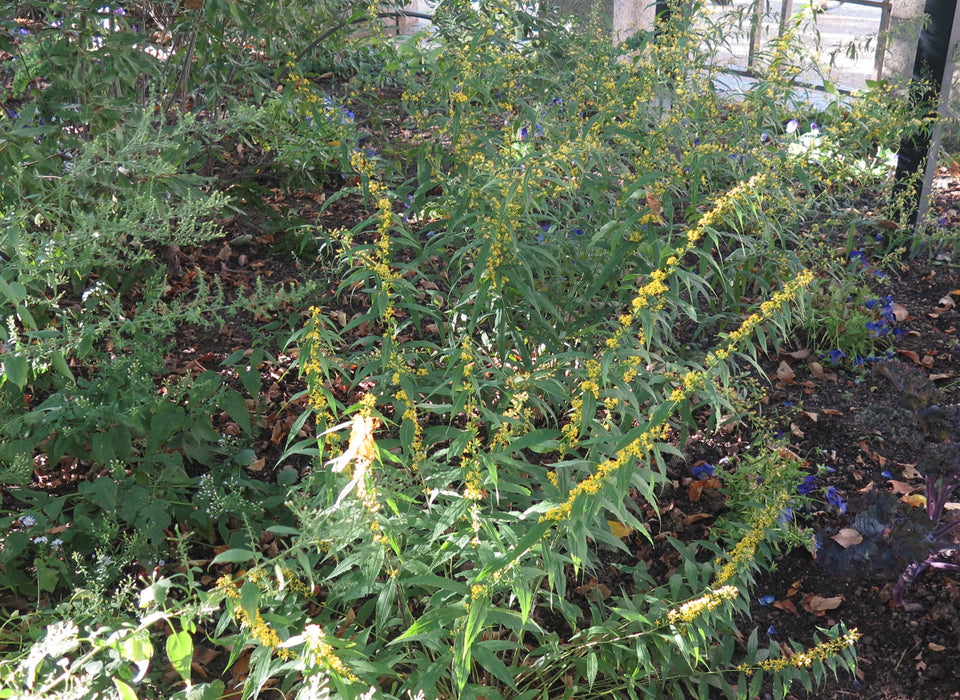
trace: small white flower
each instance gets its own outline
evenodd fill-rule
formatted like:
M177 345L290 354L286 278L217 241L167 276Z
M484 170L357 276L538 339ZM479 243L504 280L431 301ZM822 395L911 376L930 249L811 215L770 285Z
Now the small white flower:
M49 539L45 536L41 535L34 538L33 541L36 544L47 544Z
M34 517L30 515L25 515L20 518L20 522L23 527L31 527L35 525L36 521Z
M58 538L50 542L50 547L55 550L59 550L62 547L63 543L62 539Z

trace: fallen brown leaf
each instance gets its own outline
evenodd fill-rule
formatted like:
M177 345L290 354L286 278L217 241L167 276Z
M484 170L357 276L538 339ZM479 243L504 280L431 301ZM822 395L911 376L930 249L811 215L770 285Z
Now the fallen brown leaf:
M897 465L903 470L903 479L919 479L924 477L916 468L918 463L912 463L908 464L902 463Z
M688 525L692 524L701 520L708 519L712 517L712 515L708 513L698 513L683 517L683 524Z
M658 219L662 219L663 212L663 208L658 198L648 189L645 193L646 204L650 207L651 211Z
M889 480L890 488L894 493L902 495L911 493L919 487L906 482L895 480Z
M799 613L795 605L792 601L788 600L777 600L772 605L773 607L784 611L795 616L799 617Z
M818 617L824 616L828 610L832 610L837 608L844 602L844 596L827 597L823 597L816 594L808 594L803 597L802 606L806 611Z
M838 543L841 547L846 548L860 544L863 540L862 534L858 531L852 528L847 527L841 529L834 535L830 538Z
M830 381L838 381L838 376L835 372L825 369L822 364L816 361L814 361L809 363L809 367L813 376L818 379Z
M787 382L792 382L795 377L795 371L785 361L781 361L776 372L777 379Z

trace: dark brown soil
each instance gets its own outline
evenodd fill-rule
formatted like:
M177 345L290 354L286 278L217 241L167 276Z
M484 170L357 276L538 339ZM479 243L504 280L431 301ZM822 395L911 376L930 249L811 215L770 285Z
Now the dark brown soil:
M960 617L957 605L960 595L960 577L957 572L927 569L906 591L904 607L892 604L891 591L902 570L903 561L850 575L825 555L817 561L807 553L795 551L779 560L777 568L760 578L757 595L769 595L799 601L805 592L827 597L843 596L843 604L820 619L800 609L796 615L773 606L755 606L753 623L761 629L776 628L776 639L810 640L816 629L841 622L860 631L858 677L840 679L814 695L819 698L863 698L891 700L960 698ZM790 382L775 381L770 396L771 404L778 405L795 451L813 464L825 464L836 470L824 478L848 504L846 517L821 513L811 517L811 524L827 536L839 527L851 524L858 511L867 509L878 493L893 492L903 482L921 491L922 481L913 470L924 472L923 455L902 419L903 392L869 366L856 370L847 367L836 370L836 380L817 378L802 362L791 363L796 375ZM894 273L889 292L910 314L899 325L908 332L895 340L894 359L936 380L946 406L960 403L957 380L960 375L957 329L960 313L946 301L960 285L959 270L953 262L919 259L905 263ZM941 200L940 207L953 208L949 201ZM901 503L902 509L921 508Z
M826 546L816 560L809 552L796 550L780 558L773 569L759 577L751 620L744 622L744 631L756 627L773 642L795 640L809 647L817 630L842 622L862 635L857 647L859 667L855 678L842 676L810 696L798 688L797 698L868 698L872 700L960 699L960 571L927 569L907 588L902 607L892 601L893 587L908 561L898 558L854 571L837 563L845 554L829 537L881 498L887 498L922 523L925 513L922 504L912 505L900 501L909 485L912 495L923 494L924 445L935 438L908 423L912 412L904 408L904 392L876 371L877 361L856 368L846 364L833 368L821 357L798 361L793 353L764 361L770 383L769 403L792 450L810 463L811 474L821 464L834 470L820 477L819 486L833 486L847 505L845 516L830 508L807 515L806 525L818 531ZM960 345L957 338L960 310L952 306L960 287L960 269L950 256L935 253L908 260L890 272L884 292L910 314L897 325L905 332L893 340L892 359L926 379L933 378L945 407L960 403ZM944 179L937 203L944 224L953 225L956 219L955 181ZM830 598L842 596L842 604L819 617L805 610L801 602L809 594ZM777 373L784 361L794 373L787 380ZM827 364L826 373L811 370L810 359ZM771 596L776 603L760 604L760 596ZM942 522L957 516L949 509ZM960 562L948 553L943 562ZM943 440L958 439L951 432ZM711 448L724 452L723 444Z

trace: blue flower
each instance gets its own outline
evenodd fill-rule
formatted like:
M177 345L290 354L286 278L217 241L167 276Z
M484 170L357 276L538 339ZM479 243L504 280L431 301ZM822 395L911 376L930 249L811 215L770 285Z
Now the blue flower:
M761 143L768 143L770 140L770 136L765 132L764 132L760 134L760 139Z
M792 508L788 507L782 511L778 517L778 521L782 524L786 524L792 521L794 516L794 512Z
M35 518L31 515L23 515L20 519L20 524L24 527L30 527L35 526L36 522Z
M829 505L833 506L842 514L846 513L847 508L847 504L839 494L834 486L828 486L824 492Z
M829 351L828 356L829 361L833 364L836 365L840 364L846 356L846 355L842 350L838 349L834 349Z
M528 135L528 131L527 127L523 127L520 129L519 136L520 140L524 140L527 139Z
M544 136L544 130L542 126L538 124L534 124L534 137L537 138Z
M871 337L882 337L886 335L889 329L886 326L886 322L882 320L877 321L871 321L866 323L865 326Z
M801 495L809 495L816 487L817 476L813 475L806 475L804 480L797 488L797 492Z
M695 479L703 479L707 477L712 476L715 470L714 466L708 463L704 463L693 467L691 471Z
M759 598L758 601L761 606L767 606L773 604L776 600L775 596L771 595L764 595Z
M777 629L772 625L770 625L767 630L767 634L771 636L775 636L777 633Z
M578 228L574 228L572 233L578 236L582 236L584 235L584 231L582 229Z
M867 262L866 254L863 251L855 250L849 254L849 261L860 261L864 266Z
M885 470L881 472L881 476L882 476L887 479L893 479L893 474L892 476L891 472Z

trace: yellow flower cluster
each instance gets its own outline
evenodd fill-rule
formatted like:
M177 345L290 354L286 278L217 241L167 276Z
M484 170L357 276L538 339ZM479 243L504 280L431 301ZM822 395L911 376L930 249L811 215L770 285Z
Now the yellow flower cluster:
M483 487L483 476L479 469L475 468L469 471L465 477L463 498L472 501L477 501L481 500L487 495Z
M345 664L336 653L334 649L326 640L326 635L323 629L317 624L308 624L303 631L304 643L304 660L309 664L315 666L322 666L335 673L342 679L349 683L358 682L358 678Z
M804 651L785 656L763 660L755 665L742 664L738 667L738 671L750 675L757 670L776 673L787 668L809 668L815 662L824 662L833 657L837 656L853 646L859 640L860 636L857 630L853 628L840 637L822 642Z
M669 431L669 425L659 425L652 427L623 448L613 457L601 463L594 474L585 478L569 491L565 502L548 510L539 520L544 521L563 521L570 518L573 506L579 497L585 495L593 495L599 493L604 483L613 477L620 469L634 460L638 460L646 458L654 448L656 442L664 439Z
M297 594L304 596L309 595L310 589L306 582L293 571L286 567L282 567L278 574L278 581L280 589L287 589Z
M784 493L760 511L751 524L750 529L729 554L728 559L719 569L714 578L714 585L720 586L725 584L736 576L744 564L754 559L758 545L765 540L767 530L776 525L778 519L790 502L790 494Z
M619 317L619 326L610 338L605 341L607 348L615 351L645 309L657 309L659 303L658 297L669 290L667 279L676 272L683 258L695 248L709 229L722 221L723 216L735 210L738 202L747 196L760 190L768 177L761 173L739 183L721 196L714 202L713 207L702 215L697 224L686 231L686 242L675 250L667 259L665 267L651 272L649 281L640 288L631 302L629 311ZM621 364L621 372L626 376L628 372L631 377L635 375L642 361L640 356L634 355ZM641 347L645 347L646 341L642 331L638 331L637 336Z
M255 615L252 621L248 612L243 607L238 605L234 611L234 616L240 625L248 629L251 637L261 645L273 651L280 659L290 660L295 655L288 649L281 646L281 641L276 631L271 628L261 615L259 611L255 611Z
M418 471L426 458L426 453L423 443L423 428L421 424L415 403L403 389L398 389L394 395L396 399L402 403L404 407L401 416L401 422L409 421L413 429L413 433L408 448L411 460L409 466L414 471ZM400 384L400 375L398 371L394 375L392 383L396 386Z
M667 619L670 624L685 624L693 621L705 613L717 608L725 601L733 600L740 594L736 587L727 585L713 590L701 597L683 604L679 609L671 609L668 613Z
M727 359L736 346L753 332L758 325L770 319L781 306L797 298L798 294L813 281L813 273L805 269L769 299L761 304L760 311L753 314L743 321L740 326L728 335L724 345L708 353L706 359L706 371L689 371L682 378L682 387L675 387L668 398L672 401L678 403L692 397L695 392L705 386L711 369Z
M503 418L489 444L491 448L504 447L508 446L512 437L516 435L518 428L525 433L532 428L532 411L526 405L530 398L529 393L525 388L529 379L529 374L524 372L518 372L507 380L507 384L511 391L510 405L503 411Z
M223 575L216 581L216 588L222 591L227 598L236 600L240 598L240 593L234 580L228 575Z
M509 276L505 268L506 264L517 262L511 230L511 223L504 218L484 217L484 230L490 232L485 237L489 242L489 250L482 275L482 279L488 280L494 290L501 289L509 280Z
M318 307L311 307L309 311L310 317L307 323L306 332L302 341L300 363L300 371L307 385L308 407L314 412L316 421L319 428L318 432L322 432L328 425L332 424L333 417L324 386L326 375L320 358L325 356L326 342L319 330L323 326L325 321L322 309Z
M797 276L778 291L768 300L761 304L760 311L750 315L738 328L729 333L723 347L717 349L707 355L706 362L708 368L712 367L725 360L738 344L750 335L756 327L772 317L775 311L787 303L797 298L800 293L812 283L814 276L810 270L802 270Z
M354 149L350 155L350 166L359 176L368 178L374 176L374 164L361 149Z

